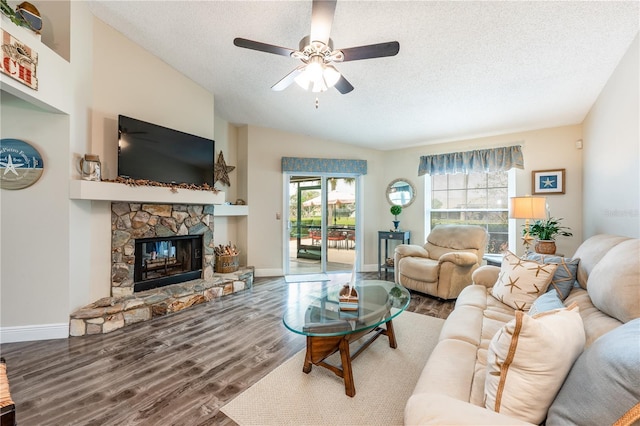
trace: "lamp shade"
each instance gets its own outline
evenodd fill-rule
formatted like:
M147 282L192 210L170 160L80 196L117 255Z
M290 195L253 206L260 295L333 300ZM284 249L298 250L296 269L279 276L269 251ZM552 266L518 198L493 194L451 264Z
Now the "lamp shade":
M514 197L510 198L510 206L509 217L517 219L544 219L546 216L546 197L536 197L526 196L524 197Z

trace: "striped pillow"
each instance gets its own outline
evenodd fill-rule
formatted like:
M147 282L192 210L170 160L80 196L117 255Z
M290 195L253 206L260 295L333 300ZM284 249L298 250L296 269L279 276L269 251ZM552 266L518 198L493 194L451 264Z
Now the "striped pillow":
M568 308L549 311L532 317L520 311L515 311L515 319L504 325L491 340L487 354L487 373L485 379L485 408L531 423L538 424L543 422L552 403L576 359L584 349L585 337L582 319L577 305L574 301Z

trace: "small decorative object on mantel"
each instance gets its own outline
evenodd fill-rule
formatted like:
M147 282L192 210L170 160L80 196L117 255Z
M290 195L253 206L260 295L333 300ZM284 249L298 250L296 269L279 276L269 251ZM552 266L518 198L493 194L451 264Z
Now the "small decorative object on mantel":
M544 254L555 254L556 250L556 246L555 239L557 235L570 237L573 233L569 232L570 228L559 225L562 218L547 217L549 218L542 220L536 220L531 226L529 232L531 236L537 237L534 248L537 253ZM524 235L526 230L522 230Z
M132 187L143 186L165 187L170 189L172 192L177 193L179 189L185 189L199 191L210 191L216 194L220 191L219 190L205 183L201 185L190 184L186 183L177 184L171 183L165 183L144 179L135 179L119 177L115 179L102 179L103 182L120 183L125 184Z
M93 181L101 181L101 163L98 155L90 154L85 154L84 158L80 159L81 178L84 180Z
M225 185L230 186L230 182L229 178L228 173L234 170L236 166L227 166L224 159L222 151L220 151L216 164L214 166L214 184L219 181Z
M41 177L44 167L42 157L36 149L26 142L16 139L0 139L0 188L14 190L27 188L33 184Z
M239 198L239 199L236 200L235 205L244 205L247 203L244 200Z
M24 84L30 88L36 90L38 89L38 81L36 77L37 72L38 54L29 47L15 38L5 30L1 30L2 40L2 60L0 64L0 70L5 74Z
M390 209L391 214L394 215L394 219L395 219L393 222L394 226L394 230L396 233L399 229L399 224L400 222L397 217L402 211L402 207L398 205L392 205Z

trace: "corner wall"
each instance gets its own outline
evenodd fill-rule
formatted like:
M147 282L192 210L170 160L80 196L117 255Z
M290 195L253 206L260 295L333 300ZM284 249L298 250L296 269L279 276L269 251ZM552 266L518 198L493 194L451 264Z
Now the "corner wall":
M531 172L535 170L566 169L566 194L546 195L548 205L552 216L563 218L563 225L570 227L574 237L560 237L557 241L558 252L570 256L582 241L582 211L580 207L582 203L582 151L575 147L575 142L583 137L581 125L574 125L458 141L443 144L429 145L402 150L390 151L386 157L384 172L384 187L392 180L400 177L407 178L416 185L417 199L414 203L403 211L400 217L401 224L412 231L412 242L424 244L428 230L424 224L424 214L425 198L430 195L425 193L425 178L417 176L420 156L491 148L521 144L524 158L524 170L516 169L516 182L515 195L519 196L532 194ZM510 248L514 251L523 251L522 244ZM517 228L519 230L524 221L518 221ZM390 219L388 215L384 217Z
M638 35L615 70L584 121L584 238L600 233L608 233L640 238L640 114L639 101L640 85L639 53L640 47Z

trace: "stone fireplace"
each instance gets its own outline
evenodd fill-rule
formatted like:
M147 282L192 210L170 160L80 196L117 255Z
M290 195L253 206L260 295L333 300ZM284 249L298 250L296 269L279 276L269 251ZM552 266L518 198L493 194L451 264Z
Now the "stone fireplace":
M134 260L134 292L142 291L195 279L201 278L202 272L202 235L188 235L186 236L177 236L137 239L135 241Z
M161 204L153 204L114 202L111 206L111 220L112 226L111 293L113 297L130 295L135 292L199 278L210 279L214 272L213 227L213 205Z

